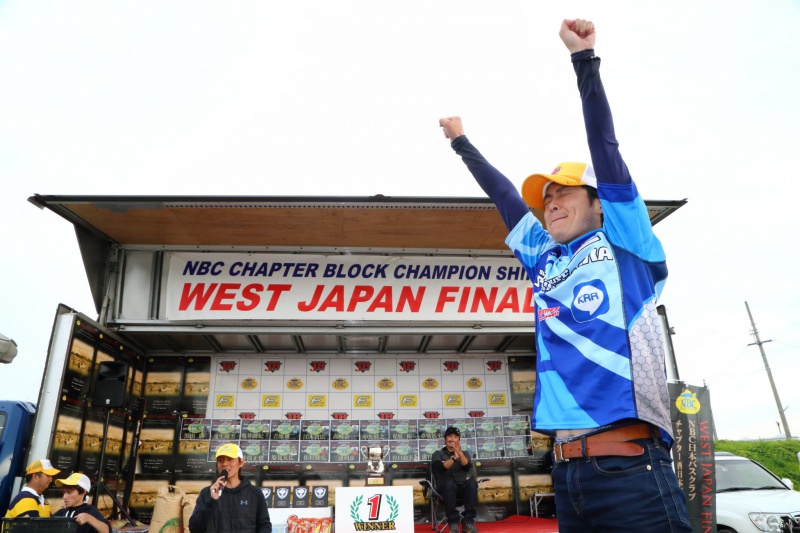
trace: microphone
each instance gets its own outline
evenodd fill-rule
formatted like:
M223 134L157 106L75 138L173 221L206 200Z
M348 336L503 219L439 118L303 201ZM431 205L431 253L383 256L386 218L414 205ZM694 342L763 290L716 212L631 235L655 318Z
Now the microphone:
M225 469L220 472L220 476L222 480L220 487L218 491L221 499L221 497L223 492L224 484L227 481L229 473L227 469ZM216 488L215 491L216 493Z

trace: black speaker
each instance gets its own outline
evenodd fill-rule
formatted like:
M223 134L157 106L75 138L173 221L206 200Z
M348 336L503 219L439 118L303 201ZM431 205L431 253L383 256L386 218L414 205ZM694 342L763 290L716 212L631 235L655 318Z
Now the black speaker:
M124 402L125 393L128 370L128 364L117 362L102 362L99 364L96 384L92 404L96 407L121 407Z

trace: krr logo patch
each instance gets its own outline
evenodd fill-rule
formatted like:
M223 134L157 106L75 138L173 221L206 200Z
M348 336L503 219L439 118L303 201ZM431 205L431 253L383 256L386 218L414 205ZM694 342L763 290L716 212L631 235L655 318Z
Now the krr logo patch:
M574 289L574 297L571 308L574 319L579 322L586 322L595 318L609 311L610 307L608 300L608 294L604 283L600 280L592 280L592 281L579 284Z

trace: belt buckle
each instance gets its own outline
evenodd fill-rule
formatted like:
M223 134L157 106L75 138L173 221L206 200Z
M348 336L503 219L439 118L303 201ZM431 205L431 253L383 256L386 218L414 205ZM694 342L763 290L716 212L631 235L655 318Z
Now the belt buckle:
M554 447L554 455L557 463L565 462L569 462L569 458L565 458L563 452L563 442L555 442ZM558 453L555 452L557 447ZM561 458L559 460L559 454Z

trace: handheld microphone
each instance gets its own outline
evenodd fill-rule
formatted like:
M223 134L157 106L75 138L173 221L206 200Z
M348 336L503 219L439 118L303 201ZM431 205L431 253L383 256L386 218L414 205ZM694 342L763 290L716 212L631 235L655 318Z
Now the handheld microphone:
M227 481L229 473L228 470L222 470L220 474L223 479L223 482Z

